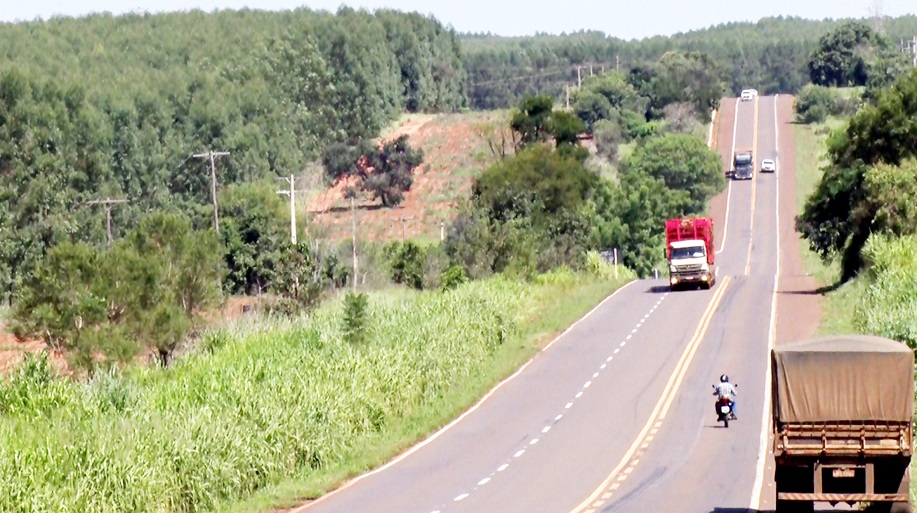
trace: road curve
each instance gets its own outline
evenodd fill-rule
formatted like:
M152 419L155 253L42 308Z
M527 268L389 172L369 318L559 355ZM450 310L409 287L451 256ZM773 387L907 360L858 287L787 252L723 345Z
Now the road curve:
M635 281L609 298L459 420L393 462L294 512L370 512L391 513L665 511L706 512L745 511L753 502L752 493L766 487L761 448L768 346L773 338L774 289L778 258L777 215L779 176L756 174L753 180L730 184L727 214L716 220L718 233L726 233L719 259L719 282L712 290L669 293L664 280ZM756 161L776 155L778 125L781 137L792 137L778 121L775 97L762 97L751 103L725 99L715 140L727 163L734 145L754 147ZM710 386L722 372L729 373L740 386L739 420L725 430L716 426ZM784 212L779 223L792 222L792 215Z

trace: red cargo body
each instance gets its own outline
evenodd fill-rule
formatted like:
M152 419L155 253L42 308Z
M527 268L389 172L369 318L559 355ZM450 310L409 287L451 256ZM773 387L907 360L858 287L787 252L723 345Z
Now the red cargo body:
M701 240L705 241L707 257L707 263L712 266L715 260L714 237L714 227L712 218L694 217L696 218L679 218L666 220L666 254L667 260L671 261L671 243L684 240Z

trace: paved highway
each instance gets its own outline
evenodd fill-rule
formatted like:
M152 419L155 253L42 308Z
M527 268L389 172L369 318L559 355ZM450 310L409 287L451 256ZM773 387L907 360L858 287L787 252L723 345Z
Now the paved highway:
M766 438L762 438L768 348L773 339L778 246L778 174L755 174L753 180L730 183L726 208L713 210L723 250L718 255L718 283L712 290L669 293L664 280L636 281L618 291L455 422L387 465L294 512L465 513L575 513L671 511L700 513L746 511L768 487ZM724 99L716 142L725 164L736 147L754 149L757 171L763 158L776 158L778 139L793 136L784 122L778 123L776 97L761 97L750 103ZM715 421L711 384L725 371L739 384L738 420L723 430ZM792 223L792 212L780 212L779 224Z

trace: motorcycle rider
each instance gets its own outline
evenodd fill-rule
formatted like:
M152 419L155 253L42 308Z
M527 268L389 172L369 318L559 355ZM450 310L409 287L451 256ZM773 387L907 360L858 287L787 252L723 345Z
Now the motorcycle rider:
M731 419L733 420L737 420L736 413L736 402L735 398L738 393L734 384L730 383L728 375L724 374L720 376L720 383L714 385L715 390L713 394L717 396L718 400L725 398L729 401L732 410Z

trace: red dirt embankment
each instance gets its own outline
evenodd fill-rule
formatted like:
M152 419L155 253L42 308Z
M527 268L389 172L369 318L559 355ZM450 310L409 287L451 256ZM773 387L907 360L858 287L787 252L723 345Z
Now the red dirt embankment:
M407 191L401 204L391 209L382 208L377 200L359 199L355 201L358 237L376 241L395 240L418 237L437 240L440 235L441 223L448 223L458 202L468 195L474 173L488 164L493 158L482 135L482 126L492 123L497 115L490 113L441 115L409 121L384 137L389 139L408 134L410 146L422 149L424 153L424 163L414 170L414 182L411 190ZM340 181L311 201L308 210L314 224L322 228L324 235L332 239L349 239L351 235L351 216L349 200L343 198L347 187L356 183L353 179Z

